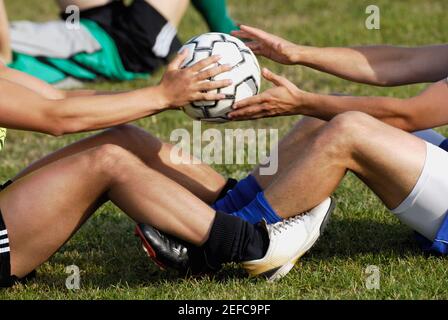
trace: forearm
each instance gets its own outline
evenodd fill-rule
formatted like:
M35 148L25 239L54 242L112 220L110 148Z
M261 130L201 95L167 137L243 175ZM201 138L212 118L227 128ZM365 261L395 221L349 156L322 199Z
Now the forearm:
M300 97L296 113L311 116L325 120L329 120L338 114L349 111L359 111L370 115L381 120L386 123L409 132L436 127L448 124L448 84L446 80L442 80L430 86L420 94L414 97L403 99L384 97L361 97L321 95L308 93Z
M53 100L46 98L27 88L5 80L0 80L0 101L1 119L0 126L8 128L46 133L58 136L64 134L94 130L126 123L159 112L170 103L164 98L160 86L142 89L131 92L112 95L84 96Z
M89 131L111 127L132 121L161 112L167 105L168 103L160 93L159 87L152 87L124 93L85 95L70 97L60 101L52 101L49 108L50 118L53 118L56 123L54 128L63 128L60 132L56 132L56 135L69 133Z
M313 94L309 93L302 97L302 104L298 113L326 120L330 120L335 116L342 113L350 111L358 111L368 114L393 126L406 130L409 128L408 113L406 107L406 100L402 99L386 97L364 97L340 96Z
M9 31L9 25L5 6L3 0L0 0L0 59L5 63L9 63L12 59L12 53L10 44Z
M80 90L76 90L64 91L65 98L66 97L84 97L88 96L107 95L112 95L121 93L125 93L126 91L119 92L103 91L99 91L86 89L82 89Z
M204 81L211 77L230 70L229 66L224 65L207 68L219 60L220 56L212 56L201 61L190 67L181 69L181 63L186 59L188 52L184 50L169 65L159 85L130 92L111 94L104 94L93 91L83 91L75 93L77 97L66 93L61 99L52 99L41 95L37 90L0 77L0 127L41 132L56 135L94 130L111 127L149 116L167 109L179 108L192 102L201 100L214 101L225 98L225 94L210 92L228 86L232 82L228 80Z
M438 46L430 46L414 48L387 46L372 46L345 48L322 48L299 46L298 45L293 55L295 63L307 66L352 81L369 84L383 86L392 86L423 82L435 82L442 79L446 74L448 66L448 46L444 45Z

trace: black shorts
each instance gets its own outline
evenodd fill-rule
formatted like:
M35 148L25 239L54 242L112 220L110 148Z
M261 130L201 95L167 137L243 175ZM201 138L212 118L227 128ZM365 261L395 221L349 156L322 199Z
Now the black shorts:
M1 211L0 212L0 288L9 287L13 285L17 282L22 282L30 279L31 278L35 277L36 272L34 271L25 277L19 280L16 276L12 275L11 276L10 258L10 253L8 233L7 229L5 225ZM4 184L0 186L0 191L4 190L7 186L12 183L11 179Z
M9 240L8 236L7 229L4 222L1 211L0 212L0 287L9 287L14 283L14 279L11 275L10 268L10 255ZM0 186L0 190L4 189L12 182L8 181L8 182Z
M115 42L124 66L127 71L139 73L150 73L168 62L169 56L178 51L182 44L177 37L177 31L162 15L144 0L134 0L132 4L127 6L120 0L116 0L106 5L81 11L80 16L83 19L89 19L99 24L112 37ZM63 13L61 17L65 19L68 15Z

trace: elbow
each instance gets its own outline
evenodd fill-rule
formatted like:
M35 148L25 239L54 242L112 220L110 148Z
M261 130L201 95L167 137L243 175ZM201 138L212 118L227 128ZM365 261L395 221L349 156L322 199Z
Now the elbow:
M411 100L412 99L397 99L394 98L390 99L386 99L386 103L383 116L378 117L388 124L399 129L403 130L407 132L413 132L417 130L419 125L421 121L421 115L418 114Z
M57 112L51 112L51 115L48 115L45 117L48 124L44 129L43 132L50 135L55 137L59 137L65 135L85 131L81 123L75 119L69 117L65 117Z
M375 81L375 85L381 87L389 87L396 86L396 84L392 81L389 79L384 78L380 78Z
M407 132L414 132L420 130L420 127L418 119L420 119L413 112L408 110L396 116L394 120L395 124L393 125L398 128Z
M387 75L382 75L382 76L377 74L374 78L370 83L370 84L381 87L391 87L399 85L396 80L392 77L386 76Z
M58 137L63 136L69 134L77 133L85 131L84 127L82 125L71 119L61 119L57 121L56 120L54 125L52 125L49 129L47 133L51 135L51 136Z
M57 121L56 119L52 119L50 124L49 124L43 128L42 132L46 134L50 135L54 137L59 137L64 135L68 133L68 132L67 128L63 125L61 121Z
M50 128L46 130L45 129L45 133L54 137L60 137L66 134L63 130L56 128Z
M404 131L408 132L412 132L417 131L416 127L415 126L412 122L407 119L401 118L399 118L395 120L395 124L394 126Z

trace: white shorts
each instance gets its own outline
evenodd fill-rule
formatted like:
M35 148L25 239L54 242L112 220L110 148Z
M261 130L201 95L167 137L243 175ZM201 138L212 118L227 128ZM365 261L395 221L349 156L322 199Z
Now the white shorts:
M411 192L408 196L396 209L392 210L401 221L430 240L433 241L445 217L448 207L448 152L437 146L444 140L444 137L432 130L424 130L426 131L414 133L414 135L426 140L426 158L423 170L416 184Z

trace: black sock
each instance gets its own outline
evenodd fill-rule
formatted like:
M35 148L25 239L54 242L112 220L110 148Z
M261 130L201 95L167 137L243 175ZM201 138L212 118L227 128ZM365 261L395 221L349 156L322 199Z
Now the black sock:
M217 212L211 229L209 239L201 248L205 253L206 258L209 265L214 268L219 269L223 263L234 262L240 262L254 260L264 257L269 246L269 238L266 230L259 225L253 225L245 221L238 217L233 216L226 213Z

